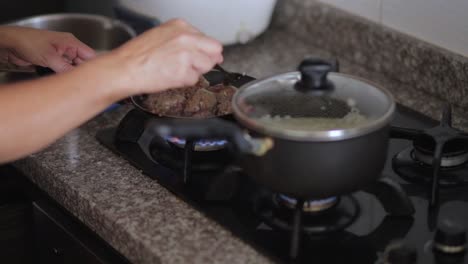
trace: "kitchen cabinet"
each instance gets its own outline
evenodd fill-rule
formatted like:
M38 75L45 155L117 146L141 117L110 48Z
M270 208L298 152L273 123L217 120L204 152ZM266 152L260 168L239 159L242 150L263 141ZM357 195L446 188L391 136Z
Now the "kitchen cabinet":
M32 203L33 235L33 243L36 255L36 260L40 263L59 264L63 263L72 264L79 264L83 263L92 264L129 263L113 254L110 247L95 240L92 234L77 222L63 212L43 199L42 201L36 201Z
M31 252L32 247L31 240L31 208L30 204L22 201L7 203L9 204L4 203L0 205L0 263L17 264L28 263L32 263Z
M84 263L91 264L123 264L129 262L93 232L47 196L24 177L11 168L2 167L0 171L0 263L19 264L39 263L58 264L80 264Z

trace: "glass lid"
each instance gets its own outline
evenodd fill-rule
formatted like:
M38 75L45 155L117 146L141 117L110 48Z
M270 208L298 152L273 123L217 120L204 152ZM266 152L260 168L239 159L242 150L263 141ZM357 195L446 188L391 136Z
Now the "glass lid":
M365 80L336 72L338 69L337 64L314 59L303 60L299 67L299 71L286 73L249 83L240 89L233 99L233 109L237 118L251 128L263 133L303 140L332 140L350 138L378 128L389 123L395 107L393 99L390 93L384 89Z

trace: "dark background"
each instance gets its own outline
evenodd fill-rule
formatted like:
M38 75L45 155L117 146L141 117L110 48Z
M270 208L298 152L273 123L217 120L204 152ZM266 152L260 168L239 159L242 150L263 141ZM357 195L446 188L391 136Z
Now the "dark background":
M64 0L6 0L2 0L0 3L0 23L2 23L17 19L24 17L47 13L63 12L65 10L66 4Z
M21 18L42 14L64 12L69 12L92 13L101 14L109 16L113 16L113 11L112 7L116 0L0 0L0 23L4 23Z

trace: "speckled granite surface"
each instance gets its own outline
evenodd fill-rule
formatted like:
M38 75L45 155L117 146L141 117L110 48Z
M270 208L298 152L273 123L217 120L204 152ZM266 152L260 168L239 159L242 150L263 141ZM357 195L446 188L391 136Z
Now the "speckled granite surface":
M226 50L228 56L225 63L226 68L235 71L246 72L256 77L263 77L286 71L293 71L304 57L313 56L324 58L336 58L332 51L317 48L308 41L298 37L286 30L277 29L269 32L261 38L256 40L252 45L231 47ZM351 74L365 78L383 86L391 91L397 102L421 112L434 118L438 119L440 114L440 110L446 101L421 90L417 89L413 86L390 77L384 73L357 64L352 60L340 57L340 72ZM454 126L459 128L468 129L468 119L462 118L464 112L462 108L454 107Z
M280 0L277 10L278 14L273 22L275 27L284 28L313 46L329 51L332 55L347 60L368 70L379 72L389 78L416 89L448 101L466 109L468 105L468 57L464 57L442 49L393 30L355 16L313 0Z
M127 110L123 108L117 111L99 117L70 133L47 149L26 159L16 162L15 165L32 178L35 183L129 259L134 263L264 263L268 261L264 258L219 226L206 218L153 181L143 175L129 164L101 146L94 138L95 132L99 129L116 123Z
M208 219L152 180L144 176L128 163L100 145L93 136L100 129L116 124L129 108L123 107L117 110L100 115L81 127L71 132L48 148L25 159L15 162L14 165L24 172L41 188L131 261L135 263L269 263L269 260L214 222ZM226 48L225 68L235 71L246 72L255 77L261 77L284 71L294 70L299 61L306 55L314 55L326 58L336 55L333 49L318 49L307 40L297 34L289 31L288 27L275 27L249 45ZM437 118L442 102L435 97L431 97L410 83L394 78L383 71L373 70L363 66L353 57L342 56L341 64L342 72L350 73L369 79L386 87L393 93L398 102ZM463 112L457 109L454 114L456 127L468 129L467 119L462 118ZM381 61L382 65L380 69L387 67L385 61ZM332 12L325 7L322 12ZM452 82L463 81L463 77ZM290 0L296 4L300 0ZM313 1L304 2L312 5Z

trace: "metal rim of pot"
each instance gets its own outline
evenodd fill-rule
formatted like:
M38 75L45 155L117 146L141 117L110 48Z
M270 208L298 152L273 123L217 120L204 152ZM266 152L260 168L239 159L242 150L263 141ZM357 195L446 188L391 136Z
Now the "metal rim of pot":
M72 33L76 37L87 44L93 49L110 50L115 48L124 43L116 43L119 45L106 47L104 49L91 45L94 43L88 43L82 38L76 34L75 30L65 29L64 26L71 21L87 22L92 22L94 27L96 25L100 26L101 33L117 29L122 31L125 35L125 39L129 40L138 36L135 30L123 21L102 15L78 13L54 13L50 14L46 14L27 17L8 22L6 25L26 27ZM52 69L36 65L33 67L24 67L11 72L21 72L37 73L40 77L55 73ZM90 39L96 42L98 46L111 44L108 39L104 41L95 36Z
M288 76L293 77L291 83L295 86L287 85L283 88L296 92L297 85L304 86L307 90L311 85L320 88L302 101L315 105L309 99L323 94L340 96L348 93L328 93L331 89L322 89L322 85L328 86L333 83L328 79L329 71L338 71L338 66L332 66L332 63L318 59L303 60L299 67L300 71L285 73L253 81L241 86L232 99L232 106L234 116L241 126L228 122L224 122L216 118L210 120L185 122L169 121L153 121L154 133L165 136L174 136L192 139L219 138L226 138L233 143L234 148L243 153L248 153L257 156L263 156L273 148L275 139L280 139L306 143L311 142L335 142L364 137L385 128L390 123L396 109L396 105L392 95L386 89L367 80L353 76L334 72L330 73L331 78L340 77L347 81L352 80L359 83L352 86L343 86L335 90L346 91L359 96L364 95L366 90L374 93L374 99L379 99L369 103L369 98L361 97L357 105L361 107L371 115L372 119L362 125L343 129L336 129L292 131L262 124L246 114L240 108L239 101L247 89L257 90L259 97L264 97L263 89L270 89L271 87L263 84L269 81L278 79L280 77ZM301 65L312 66L314 75L317 65L321 72L312 79L302 68ZM293 104L286 104L284 108L287 114ZM301 110L305 105L300 105L295 108ZM383 101L387 105L383 107L379 104ZM297 93L298 97L302 98L303 94ZM250 134L247 130L252 130L254 134ZM276 97L282 101L284 97ZM360 86L367 85L367 89ZM255 135L256 131L261 135ZM318 76L319 81L314 78Z
M8 25L25 26L32 24L40 23L43 20L47 19L48 20L73 19L87 19L96 21L102 24L106 28L111 28L116 26L122 28L133 38L137 36L136 32L130 26L126 24L122 21L108 17L100 15L93 14L73 13L55 13L53 14L47 14L36 16L32 16L12 21L6 24Z

